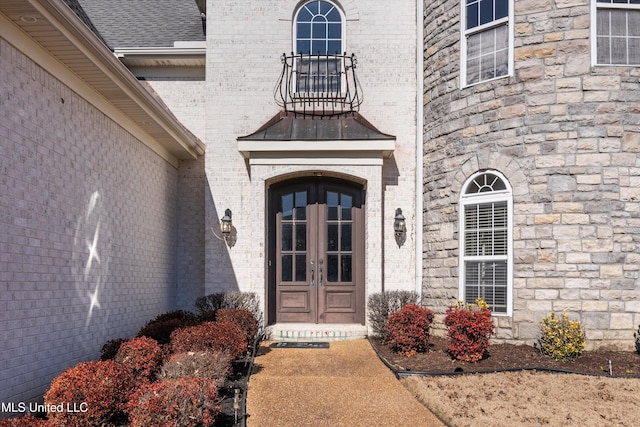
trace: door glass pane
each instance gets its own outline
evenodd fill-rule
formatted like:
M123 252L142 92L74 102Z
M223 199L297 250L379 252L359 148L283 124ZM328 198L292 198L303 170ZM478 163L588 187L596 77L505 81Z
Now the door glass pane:
M327 282L338 282L338 272L339 266L338 259L338 255L327 255Z
M292 249L293 236L292 235L292 224L282 224L282 235L281 250L284 251L291 251Z
M289 194L282 196L282 219L285 220L291 220L292 218L293 202L293 194Z
M303 224L298 223L295 228L296 234L296 248L295 246L296 251L305 251L306 249L306 223L301 223Z
M292 280L292 255L282 255L282 274L281 281L284 282L291 282Z
M352 251L352 224L348 223L343 223L341 226L341 234L340 247L341 251Z
M341 282L352 282L352 259L351 255L341 255Z
M338 213L339 197L338 193L332 192L327 192L327 219L332 220L338 220Z
M307 191L303 192L296 192L295 194L296 220L306 220L307 195Z
M304 254L297 254L295 257L296 261L295 270L295 275L296 281L297 281L301 282L306 281L306 255Z
M352 213L353 201L352 197L342 193L341 198L342 220L351 220L352 218Z
M327 224L327 251L338 251L338 224Z

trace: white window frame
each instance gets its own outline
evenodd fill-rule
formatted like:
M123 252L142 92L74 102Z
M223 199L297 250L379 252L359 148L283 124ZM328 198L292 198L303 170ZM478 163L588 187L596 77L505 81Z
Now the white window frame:
M466 13L467 0L462 0L461 5L460 33L461 47L460 62L461 60L460 73L461 88L468 87L483 83L513 76L514 70L514 0L508 0L508 16L467 30L466 25L467 18ZM508 36L508 69L507 74L489 79L471 83L467 82L467 55L468 45L467 40L469 36L499 27L506 24L507 28Z
M297 32L298 17L301 11L311 3L317 2L319 0L309 0L299 5L296 10L293 17L292 34L292 42L294 55L298 55L297 50L298 48L297 43L298 39ZM341 7L333 1L323 0L322 1L331 5L338 11L341 21L341 35L340 39L341 45L341 49L338 55L343 55L346 50L346 43L345 39L346 27L346 17ZM344 95L346 88L346 79L344 75L341 75L339 83L340 87L339 92ZM304 90L304 93L308 95L310 94L314 97L322 98L326 96L324 91L317 92ZM340 73L344 68L343 60L339 60L337 63L337 68ZM297 60L293 60L294 73L297 74L299 65ZM330 56L335 55L332 53L324 56ZM311 51L310 56L314 55ZM305 56L310 54L304 53ZM296 86L296 93L297 91L297 84ZM310 60L314 63L313 59Z
M640 66L640 64L624 64L602 63L598 63L597 39L598 35L597 28L597 18L598 10L608 9L609 10L635 10L640 11L640 4L616 3L607 3L599 2L596 0L591 0L591 29L590 33L591 39L591 62L592 66L602 66L625 67L635 67Z
M469 177L462 188L459 207L459 300L464 301L465 295L465 261L484 260L506 260L507 266L506 312L492 312L494 316L510 317L513 313L513 202L512 189L509 182L503 174L495 170L481 170ZM506 258L503 256L465 256L465 208L466 206L497 202L502 202L507 201L507 253ZM507 189L503 190L480 193L466 194L469 185L478 177L487 173L494 175L501 179Z

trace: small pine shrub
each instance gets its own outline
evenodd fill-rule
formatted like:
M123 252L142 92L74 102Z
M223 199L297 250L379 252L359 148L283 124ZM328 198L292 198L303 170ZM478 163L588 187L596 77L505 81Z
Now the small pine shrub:
M486 353L490 345L489 339L495 328L491 316L491 312L485 302L481 299L477 299L475 304L465 304L460 301L454 306L447 308L446 315L444 321L445 325L448 329L448 334L450 341L448 350L450 355L458 360L469 362L475 362L481 360Z
M153 323L162 322L170 320L179 320L187 324L196 324L198 320L197 315L189 311L181 310L176 310L174 311L167 312L159 315L149 322L149 324Z
M173 353L177 353L193 351L204 351L215 350L228 352L234 358L241 356L247 351L247 339L245 334L241 327L235 323L227 321L216 321L214 322L205 322L199 325L188 327L174 331L171 336L171 348Z
M386 292L372 294L368 300L368 316L374 335L384 342L388 342L389 336L386 328L388 319L391 314L399 311L408 304L417 304L418 300L418 294L412 291L390 291Z
M217 388L213 380L205 378L186 377L177 379L170 379L142 385L135 393L127 405L129 416L130 427L191 427L210 426L214 425L216 416L221 412L221 404L217 394Z
M30 414L14 418L7 418L0 420L0 427L45 427L54 426L47 420L38 418Z
M129 368L137 379L142 381L151 380L153 375L159 370L163 359L163 351L159 344L154 339L147 337L139 337L123 343L120 347L115 359L117 361Z
M640 324L638 327L638 331L636 334L634 331L635 347L636 351L639 355L640 353Z
M217 387L221 387L225 382L231 370L232 357L228 353L221 351L200 351L196 352L179 353L171 355L169 359L165 362L159 374L159 379L177 379L183 377L201 377L213 379Z
M123 365L113 360L84 362L66 370L52 381L51 386L44 396L45 405L60 405L86 409L86 411L77 411L49 412L48 416L52 424L57 426L92 427L110 423L119 425L125 417L125 407L129 397L135 389L135 380L130 370Z
M113 339L106 342L103 346L101 350L101 355L100 360L113 360L118 352L118 351L123 343L129 340L120 338L118 339Z
M414 304L407 304L399 311L391 314L388 319L386 328L389 334L389 344L392 350L402 354L408 357L418 352L427 352L430 335L430 327L434 317L434 312Z
M246 335L248 344L252 343L257 334L259 325L258 321L250 311L246 309L223 309L225 308L216 310L216 321L229 321L237 324L242 328Z
M542 353L558 361L572 360L580 356L585 346L585 334L580 322L570 320L565 310L559 319L553 311L550 316L545 317L540 323L540 334L539 345Z

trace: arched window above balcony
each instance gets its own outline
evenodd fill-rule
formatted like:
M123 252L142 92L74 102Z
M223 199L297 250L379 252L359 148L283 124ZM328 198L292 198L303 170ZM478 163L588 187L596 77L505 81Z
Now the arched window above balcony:
M338 55L344 53L343 27L344 17L342 11L332 2L321 0L313 0L305 3L296 11L294 22L294 53L299 54L328 55Z

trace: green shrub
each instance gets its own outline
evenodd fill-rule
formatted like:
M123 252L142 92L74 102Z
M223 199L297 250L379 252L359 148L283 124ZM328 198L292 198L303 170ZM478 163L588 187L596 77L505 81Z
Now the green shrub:
M446 312L444 322L448 329L448 334L450 341L448 350L450 355L458 360L469 362L475 362L481 360L486 353L490 345L489 339L495 328L492 319L492 315L486 303L481 299L477 299L475 304L466 304L460 301L454 306L448 308Z
M127 406L129 415L130 427L191 427L210 426L214 425L216 416L221 412L221 404L217 394L217 388L213 380L206 378L185 377L177 379L170 379L142 385L131 398Z
M550 316L545 317L540 323L540 334L539 345L542 353L558 361L571 360L579 357L585 346L585 334L580 322L570 320L565 310L563 311L562 316L558 318L553 311Z
M389 344L392 350L408 357L418 352L427 352L430 335L430 327L434 317L434 312L414 304L407 304L401 310L390 315L387 322L387 328L389 335Z
M159 374L159 379L177 379L183 377L201 377L213 379L217 387L221 387L225 382L231 370L232 357L226 352L213 350L211 351L203 351L180 353L174 354L164 363Z
M206 351L215 350L228 352L234 358L241 356L247 351L247 340L246 335L240 326L233 322L225 321L217 321L215 322L205 322L199 325L179 329L173 332L171 336L171 348L173 353L177 353L193 351Z
M136 382L130 370L120 363L112 360L83 362L66 370L52 381L51 386L44 396L45 405L57 406L61 404L65 407L69 406L80 409L76 411L49 412L48 416L52 424L57 426L92 427L112 423L120 425L125 417L124 410L129 397L135 389Z
M374 335L381 339L383 342L387 342L389 337L387 329L387 320L391 314L400 311L406 304L417 304L418 296L414 291L389 291L387 292L371 294L368 300L368 316Z
M137 379L142 381L151 380L153 376L159 369L163 359L163 351L159 344L154 339L147 337L139 337L122 343L116 356L114 359L129 368Z

